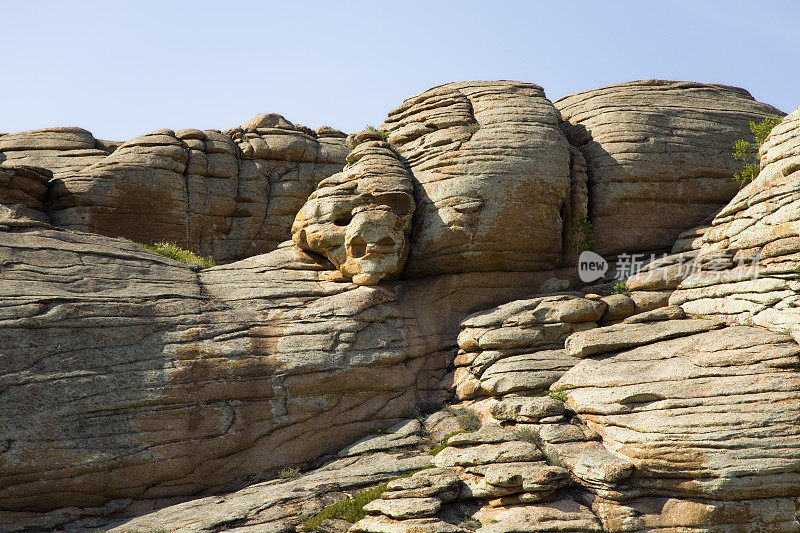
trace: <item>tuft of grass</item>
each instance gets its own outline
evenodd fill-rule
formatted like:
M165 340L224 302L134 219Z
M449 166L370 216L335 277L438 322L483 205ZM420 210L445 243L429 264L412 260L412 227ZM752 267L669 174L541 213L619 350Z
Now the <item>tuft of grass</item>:
M289 480L294 479L300 476L301 472L299 468L295 467L286 467L279 471L278 475L279 479L284 480Z
M528 428L523 428L515 430L515 435L520 439L526 442L536 445L537 443L537 437L536 433L532 430Z
M184 249L173 243L164 242L160 242L152 245L139 243L135 243L151 251L184 263L191 266L197 266L203 268L209 268L217 266L213 258L199 256L188 250Z
M622 294L628 296L630 296L630 292L627 288L624 282L619 282L614 285L614 286L612 290L614 294Z
M550 390L546 393L552 398L558 400L562 402L567 402L567 396L566 392L577 387L574 385L568 384L564 384L564 385L554 390Z
M464 432L463 430L459 430L450 433L445 436L440 442L429 451L429 455L435 456L445 448L447 447L447 443L449 439L453 436Z
M301 524L300 531L313 531L317 529L322 521L329 519L339 519L354 523L365 517L366 513L363 508L368 503L380 497L382 493L386 491L387 487L387 483L383 483L359 493L355 496L328 506L324 508L318 513Z
M390 134L390 132L385 130L378 129L371 125L366 125L366 129L372 131L376 132L381 136L382 140L387 141Z
M472 517L466 517L459 523L459 527L472 531L478 530L482 525L480 521Z
M482 427L482 423L478 415L471 409L464 407L455 408L451 406L445 406L444 411L450 415L455 417L462 430L467 432L476 431Z

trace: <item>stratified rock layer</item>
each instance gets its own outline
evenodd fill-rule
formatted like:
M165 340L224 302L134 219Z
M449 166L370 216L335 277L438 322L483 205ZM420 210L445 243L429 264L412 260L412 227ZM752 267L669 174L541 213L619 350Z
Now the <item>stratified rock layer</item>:
M4 135L0 140L0 161L30 164L51 169L55 176L46 202L53 225L115 237L121 236L142 243L172 242L222 261L239 259L272 250L290 237L290 227L295 215L320 180L342 169L348 151L343 133L324 127L317 132L292 124L279 115L257 115L242 127L222 132L211 130L160 130L123 143L106 143L97 140L87 131L77 128L61 128Z
M760 324L777 330L795 330L800 322L800 298L800 108L787 116L774 128L761 150L761 172L755 180L744 188L714 219L712 227L703 234L698 255L698 268L682 281L669 301L674 305L680 305L687 312L722 316L731 321Z
M784 114L768 105L757 102L744 90L727 86L657 80L647 80L620 84L567 96L555 102L564 120L562 126L571 143L581 151L586 159L590 193L589 208L596 238L594 250L602 255L609 255L670 248L678 236L724 206L737 193L737 184L731 178L739 169L731 155L737 139L752 139L748 121L761 122L765 117Z
M415 204L411 176L389 144L383 141L379 132L366 130L350 138L354 149L348 156L348 164L343 171L323 180L306 202L298 214L292 227L293 242L304 250L325 255L334 265L342 276L360 285L374 285L383 279L397 279L404 266L409 250L409 236Z
M539 86L517 82L463 82L442 85L410 98L390 114L381 128L390 131L388 139L406 161L418 185L415 194L417 205L411 250L404 275L411 278L437 274L482 271L536 271L556 268L561 263L564 220L569 220L571 200L570 155L569 145L558 126L559 114ZM581 169L575 163L573 180L579 188Z

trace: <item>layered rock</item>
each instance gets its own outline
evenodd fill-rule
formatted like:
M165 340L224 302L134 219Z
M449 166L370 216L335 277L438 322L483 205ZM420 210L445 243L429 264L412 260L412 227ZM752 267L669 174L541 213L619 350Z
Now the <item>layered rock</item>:
M377 131L366 130L352 137L353 150L348 156L348 164L342 172L323 180L299 212L292 227L293 241L299 248L324 255L332 262L342 276L360 285L374 285L383 279L396 279L404 267L409 250L409 235L415 206L411 177L389 144L381 140L381 135Z
M43 203L47 189L47 185L52 177L52 173L42 168L26 166L6 165L0 165L0 226L18 226L30 224L49 223L49 218L45 212Z
M800 215L797 210L800 203L800 108L775 127L761 149L761 172L755 180L744 188L714 219L712 227L704 233L698 255L702 262L677 288L670 301L674 305L679 305L687 312L721 316L731 321L760 324L777 330L793 330L798 322L798 292L800 285L798 262L800 251Z
M404 276L414 278L437 274L484 271L527 271L552 270L560 265L562 258L562 231L572 202L570 173L571 161L569 145L558 127L559 115L538 85L515 82L465 82L442 85L408 99L388 116L381 128L390 132L388 139L406 161L418 184L415 195L417 205L411 249ZM573 180L578 188L580 168L575 162Z
M323 127L317 132L292 124L279 115L257 115L242 127L222 132L211 130L160 130L126 142L112 145L95 140L89 132L74 127L6 135L0 141L0 158L48 168L56 174L47 201L47 209L54 224L65 228L127 238L143 243L172 242L224 262L270 251L290 237L290 227L295 215L319 181L342 169L348 152L343 133Z
M737 183L731 179L739 169L731 155L736 139L752 139L748 121L759 122L767 117L784 113L768 105L757 102L744 90L727 86L657 80L648 80L619 84L568 96L554 102L563 117L562 126L571 143L581 151L586 159L590 194L589 209L595 234L595 251L604 256L671 248L677 237L723 207L737 193Z
M608 294L609 284L566 294L570 284L547 278L570 259L568 221L585 212L592 159L569 145L558 127L558 115L538 87L509 81L444 85L410 99L387 119L388 144L379 131L352 135L347 168L321 183L297 216L286 210L284 231L295 220L294 240L269 253L200 272L123 240L52 227L45 216L82 216L96 207L75 201L82 182L114 198L121 183L146 185L148 175L162 184L163 206L150 207L153 228L222 253L243 249L239 230L216 231L231 217L251 222L259 218L243 206L274 195L283 163L322 165L307 147L342 146L342 134L295 127L276 115L263 115L228 133L162 130L123 145L52 188L49 198L42 196L48 171L0 168L0 259L0 342L4 347L0 387L0 521L49 529L74 522L85 528L288 531L324 506L391 479L352 531L658 531L798 531L794 501L800 481L799 349L789 336L755 327L724 327L722 320L685 319L692 303L643 302L636 293L682 294L689 279L674 268L685 256L671 256L648 267L660 279L628 278L632 296ZM735 211L723 211L711 229L685 234L675 251L693 259L735 249L769 253L770 283L758 294L790 317L794 270L792 183L797 167L793 116L772 134L763 163L779 185L777 197L755 184ZM431 457L420 421L406 419L449 398L453 392L466 404L430 417L425 425L445 449ZM463 433L449 415L470 407L484 419L483 429ZM319 467L295 480L251 484L288 466ZM299 206L317 183L303 178L301 189L284 189ZM271 185L269 196L243 186L243 175ZM200 498L148 514L150 509L193 496ZM187 206L184 216L168 217L172 204ZM268 241L263 223L249 243ZM682 86L679 91L705 94L709 87ZM324 530L343 531L350 524L333 521ZM120 216L140 221L139 207ZM762 239L759 223L778 238ZM238 183L231 212L229 185ZM527 297L540 286L550 294ZM713 240L724 228L730 240ZM430 466L406 479L398 475Z
M200 272L124 240L39 226L0 230L0 257L4 258L0 286L4 304L0 324L5 361L0 381L4 444L0 448L0 504L3 509L41 510L67 506L94 507L115 499L183 496L244 485L251 476L266 474L337 450L374 429L448 397L447 363L453 352L460 317L539 285L543 279L489 273L481 276L447 276L366 287L323 279L333 265L292 246L239 262Z
M683 336L666 340L656 333L620 340L614 326L581 333L594 356L574 366L552 387L563 389L567 407L602 438L603 447L636 467L627 481L609 490L593 490L594 496L585 500L599 514L607 531L668 531L670 526L694 527L701 531L733 531L745 527L770 531L800 531L795 514L795 500L800 494L800 413L794 408L800 399L800 347L787 335L752 327L721 328L710 320L705 332L686 325L704 320L654 322L651 326ZM631 338L637 339L637 347L631 348Z
M38 130L0 135L0 163L15 165L27 165L50 169L57 177L77 175L93 164L111 154L119 143L98 140L87 130L75 127L58 127Z
M458 342L460 350L455 360L456 369L455 374L456 396L463 400L486 396L501 396L519 391L530 393L543 392L575 363L564 351L564 340L573 332L595 327L608 307L600 300L588 300L577 296L561 295L515 301L471 316L462 322Z

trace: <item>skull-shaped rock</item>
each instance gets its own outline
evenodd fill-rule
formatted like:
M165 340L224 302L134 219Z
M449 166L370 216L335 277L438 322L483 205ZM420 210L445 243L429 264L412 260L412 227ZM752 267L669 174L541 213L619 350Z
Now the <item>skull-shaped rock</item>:
M348 157L348 163L342 172L323 180L296 216L292 229L293 241L300 248L325 255L344 277L360 285L373 285L384 279L395 279L402 270L408 255L412 215L415 209L411 176L389 144L383 141L377 132L366 130L348 139L355 147Z

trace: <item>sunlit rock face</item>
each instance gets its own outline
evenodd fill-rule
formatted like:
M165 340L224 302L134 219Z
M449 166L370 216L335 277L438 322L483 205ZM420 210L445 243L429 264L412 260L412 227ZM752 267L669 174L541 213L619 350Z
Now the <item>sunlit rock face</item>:
M403 269L409 250L409 236L415 204L411 177L390 145L382 140L379 133L367 129L348 140L354 149L348 157L348 164L342 172L323 180L297 215L292 230L293 240L297 246L305 250L325 255L338 270L340 275L359 285L374 285L384 279L395 279Z
M560 115L539 85L510 81L474 81L445 84L409 98L389 114L381 128L390 132L388 139L403 158L414 177L417 206L409 260L403 275L410 279L442 274L497 271L514 272L534 272L556 269L562 263L562 234L579 211L586 211L578 199L573 206L571 176L572 164L569 143L559 128Z
M586 161L589 193L589 212L595 235L594 251L604 256L670 248L682 232L698 224L721 209L736 195L738 186L732 178L740 165L731 155L735 141L741 139L754 140L748 126L751 121L759 122L768 117L783 114L780 110L755 100L746 90L722 85L663 80L641 80L614 85L566 96L554 102L563 120L561 126L571 144L581 151Z

